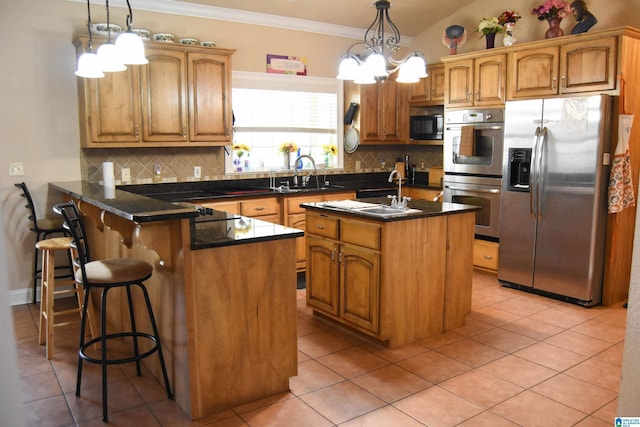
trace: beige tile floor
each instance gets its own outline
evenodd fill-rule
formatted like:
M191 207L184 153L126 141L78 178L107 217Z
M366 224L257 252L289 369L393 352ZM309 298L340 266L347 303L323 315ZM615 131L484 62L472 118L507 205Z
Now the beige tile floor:
M109 367L109 409L111 425L144 427L149 426L349 426L555 426L611 426L616 413L626 316L626 310L620 306L585 308L499 286L494 274L474 272L473 307L464 327L397 349L386 349L316 318L304 304L305 290L298 291L298 337L299 361L298 376L290 379L290 392L227 410L205 419L191 421L164 392L158 382L147 373L137 378L131 365ZM37 306L24 305L13 308L22 391L23 412L28 426L101 426L101 394L99 368L86 364L81 398L74 395L78 322L56 330L54 357L50 362L45 359L43 347L37 344Z

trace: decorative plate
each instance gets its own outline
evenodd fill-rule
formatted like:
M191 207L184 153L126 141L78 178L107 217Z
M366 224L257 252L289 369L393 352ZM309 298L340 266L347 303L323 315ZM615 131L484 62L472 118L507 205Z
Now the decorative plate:
M358 130L351 126L350 126L345 133L344 142L344 150L348 153L352 153L356 151L358 147L359 143L359 134Z
M194 38L182 38L179 40L180 44L187 45L196 45L198 44L198 40Z
M199 43L203 46L208 47L214 47L216 46L216 42L214 41L202 41Z
M96 24L91 24L90 28L91 34L96 35L107 37L109 36L109 27L110 29L111 36L116 36L121 33L122 29L119 25L114 24L110 24L107 27L107 23L94 23Z
M156 41L162 42L173 43L175 38L176 37L172 34L168 33L157 33L153 35L153 40Z
M150 30L144 29L131 29L131 32L138 35L141 39L146 40L150 40L151 33Z

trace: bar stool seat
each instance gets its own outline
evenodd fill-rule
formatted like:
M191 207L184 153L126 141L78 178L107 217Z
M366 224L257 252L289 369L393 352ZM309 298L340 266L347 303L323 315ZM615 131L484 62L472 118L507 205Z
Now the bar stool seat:
M153 272L152 265L142 260L126 258L91 260L83 219L74 202L57 204L53 210L64 217L64 227L71 233L73 247L75 251L73 262L75 269L75 281L84 288L84 298L81 324L76 394L80 397L83 361L102 365L102 375L103 422L108 422L107 399L107 365L136 362L137 376L141 376L140 361L157 352L159 358L168 398L173 396L169 381L162 350L158 329L148 293L143 282L151 277ZM122 287L126 293L131 330L107 333L108 291ZM87 306L92 289L101 290L100 303L100 335L85 343L85 333L87 320ZM144 297L146 309L153 333L138 332L136 325L132 292L131 287L139 289ZM132 341L127 354L123 356L119 351L108 354L108 343L124 339ZM95 343L100 345L99 355L92 355L89 350ZM139 340L146 341L152 345L145 347L146 351L141 352Z
M81 312L82 302L82 293L74 279L60 280L56 280L55 271L55 253L60 251L71 252L73 247L71 237L57 237L38 241L35 246L38 250L42 252L42 267L41 294L39 324L39 344L46 344L46 357L49 361L52 357L54 340L54 327L67 325L71 322L56 322L55 317L57 316ZM76 295L78 302L78 307L72 309L55 311L54 306L54 300L57 295L72 295ZM55 290L64 286L67 288L60 290Z

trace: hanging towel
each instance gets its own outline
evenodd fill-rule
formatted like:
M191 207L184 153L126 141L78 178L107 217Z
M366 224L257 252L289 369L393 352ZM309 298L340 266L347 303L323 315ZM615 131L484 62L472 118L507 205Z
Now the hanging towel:
M634 115L619 115L618 143L615 150L610 176L608 191L608 207L609 213L617 213L628 207L635 206L634 190L631 172L631 162L628 142L633 122Z
M460 143L459 146L458 155L463 156L473 156L475 153L475 130L473 126L462 126L461 129Z

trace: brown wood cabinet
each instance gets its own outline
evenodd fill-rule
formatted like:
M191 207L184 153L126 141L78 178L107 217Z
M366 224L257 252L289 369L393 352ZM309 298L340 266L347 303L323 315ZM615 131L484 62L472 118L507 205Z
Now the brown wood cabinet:
M435 198L439 196L441 192L438 190L434 190L422 188L410 187L406 187L405 195L406 195L412 198L412 200L417 200L434 201Z
M200 206L230 213L254 218L277 224L281 224L280 215L280 205L277 197L266 197L264 198L240 199L216 201L207 201L198 203Z
M419 82L410 85L409 103L416 105L440 105L444 104L445 94L445 73L444 64L440 63L428 64L427 69L428 77L419 80Z
M300 206L300 204L310 202L319 202L333 200L354 199L356 194L352 191L336 193L295 196L287 196L282 200L284 225L297 229L306 230L306 220L305 209ZM305 236L296 239L296 263L298 271L304 271L306 267L307 252L306 239L306 233Z
M360 107L359 112L354 121L353 125L360 130L360 144L396 144L401 143L408 138L408 126L409 116L408 100L409 90L408 85L395 83L395 75L379 83L362 85L351 82L345 82L345 105L348 106L352 102L358 103Z
M212 146L229 144L231 140L231 115L230 60L233 50L194 46L170 45L154 42L147 42L145 51L150 64L127 67L127 71L116 73L107 73L103 79L78 79L78 88L82 146L90 148L156 146L183 146L187 145ZM88 37L79 37L74 41L78 56L84 51Z
M616 88L616 72L618 36L610 36L601 38L579 41L558 45L511 51L508 55L509 71L508 98L513 99L537 97L596 91L608 91Z
M353 215L307 209L307 304L316 313L384 342L390 347L396 347L462 326L471 306L472 249L474 213L445 215L401 221L383 222L358 218Z
M447 108L503 105L505 101L506 77L506 54L485 55L481 56L445 62L445 104Z
M496 272L498 268L498 261L499 243L476 239L475 238L474 243L473 257L475 268Z

